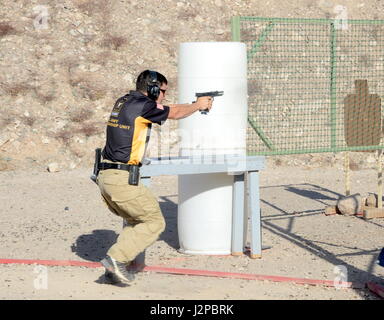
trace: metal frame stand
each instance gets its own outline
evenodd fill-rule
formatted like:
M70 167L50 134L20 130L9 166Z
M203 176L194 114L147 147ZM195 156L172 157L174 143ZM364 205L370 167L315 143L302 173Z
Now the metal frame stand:
M232 226L232 233L231 254L235 256L242 255L245 251L248 217L250 218L251 225L250 258L261 258L262 243L261 234L261 220L259 182L259 171L264 169L265 156L257 156L221 155L213 156L190 157L180 157L160 159L150 159L150 165L144 165L141 169L141 182L149 188L151 177L163 175L182 175L195 174L226 173L234 176L233 189Z

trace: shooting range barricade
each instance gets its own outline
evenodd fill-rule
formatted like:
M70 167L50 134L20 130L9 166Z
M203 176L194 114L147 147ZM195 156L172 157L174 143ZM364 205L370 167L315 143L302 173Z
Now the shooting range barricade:
M248 226L248 216L250 220L250 258L261 258L262 245L261 232L261 217L259 187L259 171L264 169L264 164L265 156L217 155L204 155L196 157L175 157L150 159L150 164L141 166L141 180L144 185L149 186L151 177L163 175L180 175L201 174L220 173L233 175L232 228L231 255L242 255L246 250L246 245Z

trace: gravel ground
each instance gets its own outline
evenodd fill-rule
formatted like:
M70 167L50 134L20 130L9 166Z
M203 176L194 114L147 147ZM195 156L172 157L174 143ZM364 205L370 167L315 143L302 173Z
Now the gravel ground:
M354 216L325 216L323 212L326 205L336 204L336 200L343 192L344 181L342 168L306 168L274 166L261 171L262 236L264 249L262 259L251 259L246 255L238 257L185 255L178 252L177 217L177 178L171 175L153 178L152 190L158 197L167 222L166 230L146 252L146 265L156 266L314 279L329 280L333 281L337 275L334 271L336 266L345 266L347 273L347 281L364 284L368 281L384 283L384 269L374 263L384 243L384 219L364 220ZM109 212L100 199L98 188L89 178L91 168L52 173L40 171L25 172L19 171L0 172L0 198L2 205L0 213L1 236L0 259L76 260L86 262L98 262L115 240L122 227L122 220ZM0 299L122 299L153 300L184 299L201 300L208 299L319 300L374 300L379 298L365 288L341 289L281 282L167 274L155 272L140 272L131 287L122 288L102 283L103 268L56 266L46 267L48 286L39 285L40 274L37 265L13 264L0 264ZM352 171L352 193L358 192L363 195L376 192L376 171L368 170Z

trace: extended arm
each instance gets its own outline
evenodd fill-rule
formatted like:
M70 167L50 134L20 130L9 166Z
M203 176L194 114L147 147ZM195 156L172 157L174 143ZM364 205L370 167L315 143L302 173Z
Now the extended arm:
M195 112L199 110L203 110L207 109L210 110L212 106L212 98L210 97L199 97L196 102L195 102L191 104L175 104L169 105L170 109L168 117L168 119L172 119L176 120L184 118L189 116Z

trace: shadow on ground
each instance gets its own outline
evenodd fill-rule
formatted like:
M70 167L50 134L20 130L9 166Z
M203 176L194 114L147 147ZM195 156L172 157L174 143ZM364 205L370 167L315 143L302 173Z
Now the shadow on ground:
M355 252L340 255L336 255L330 251L323 248L322 245L332 246L332 244L319 241L314 241L300 235L295 234L292 230L292 226L295 220L307 217L313 215L323 214L323 209L299 211L301 210L296 210L289 212L278 206L277 204L261 199L261 203L279 212L278 214L270 216L262 216L262 228L280 237L293 243L299 247L304 249L335 266L341 266L345 267L348 273L346 281L351 282L356 286L356 291L360 296L365 297L369 290L363 287L366 282L370 281L378 283L382 283L383 279L373 274L373 271L379 250L360 250L356 252L357 247L349 248L355 250ZM299 185L290 185L268 186L263 187L260 189L272 189L271 193L274 188L281 188L286 191L312 200L325 206L330 204L326 201L334 201L343 196L341 194L320 186L311 184L301 184ZM354 255L367 255L371 256L371 261L367 266L366 270L360 269L346 262L343 257ZM288 219L288 223L287 228L277 224L279 221ZM382 226L370 221L363 221L366 223L372 223L380 227Z
M80 257L85 260L97 262L104 258L109 248L115 243L118 236L116 232L109 230L93 230L91 234L85 234L81 235L77 238L76 243L72 244L71 248L72 252L74 252Z
M71 247L72 252L74 252L83 259L89 261L98 262L105 257L106 254L109 249L116 241L118 235L115 231L107 230L93 230L91 234L84 234L79 236L76 241ZM163 240L165 242L171 247L177 250L179 247L177 224L177 204L169 199L170 196L162 196L160 199L159 204L166 222L166 227L164 232L160 236L159 240ZM123 228L123 221L122 226Z
M177 203L174 202L169 198L173 196L161 196L159 201L160 207L165 219L166 223L166 228L164 232L160 236L160 240L165 241L168 245L176 250L180 249L179 248L179 244L177 224Z

